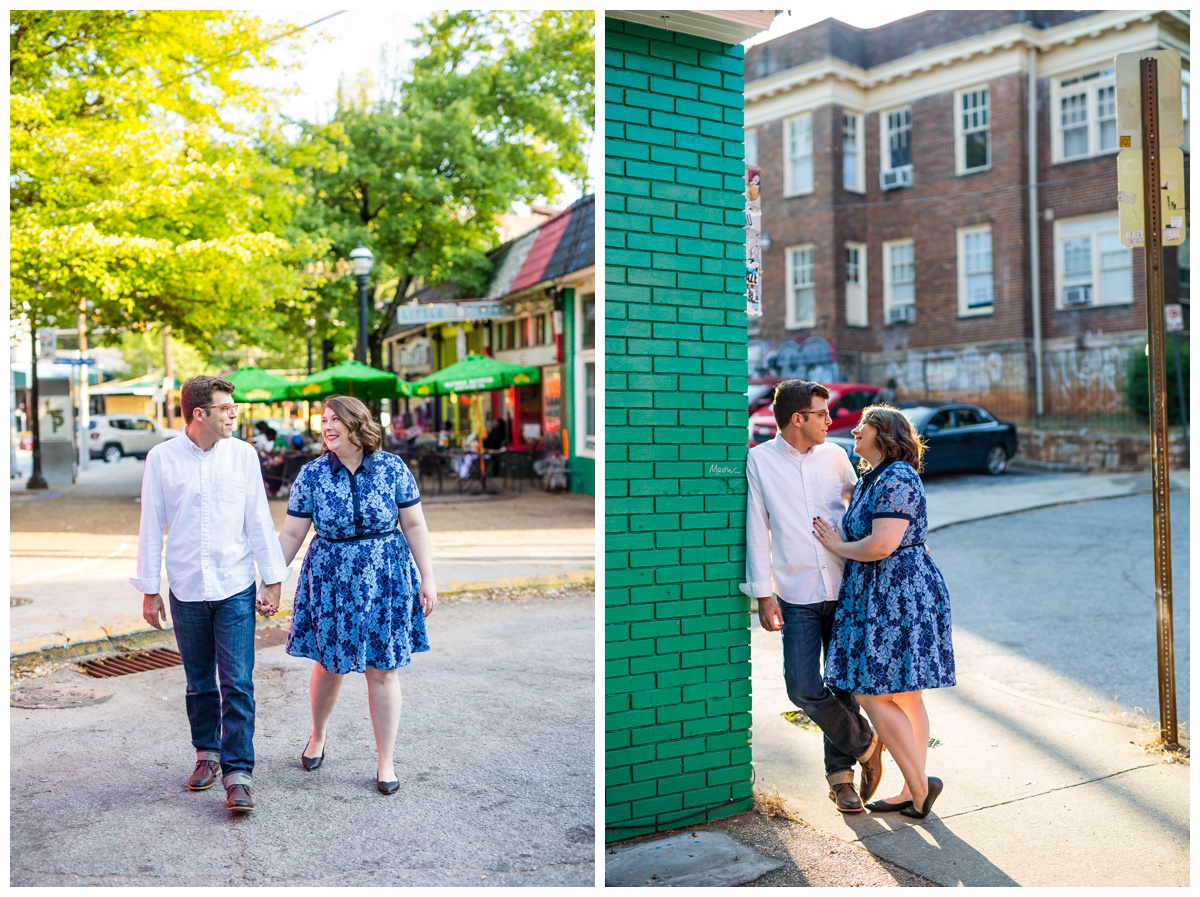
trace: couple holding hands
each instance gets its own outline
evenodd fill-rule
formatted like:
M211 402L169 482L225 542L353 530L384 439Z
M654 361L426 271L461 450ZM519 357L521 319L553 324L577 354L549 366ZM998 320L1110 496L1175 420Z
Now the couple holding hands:
M824 732L824 758L830 798L841 812L897 812L923 820L944 788L940 779L926 774L929 722L922 697L923 689L954 686L955 674L948 592L942 576L925 549L927 525L925 496L919 475L924 447L910 420L888 404L867 407L853 433L863 475L858 478L843 449L825 441L830 422L828 389L815 382L787 379L776 386L772 407L780 430L773 441L754 447L748 454L747 579L742 592L757 600L760 622L767 631L782 631L784 674L788 695ZM904 786L888 798L867 804L882 779L882 750L886 746L904 777ZM859 788L854 785L854 764L862 767Z
M286 651L315 661L310 678L312 731L300 758L305 769L316 770L324 760L327 727L346 672L365 673L378 756L376 778L378 792L391 795L400 788L392 760L402 703L397 669L410 663L412 654L429 650L425 621L437 602L428 533L415 480L402 460L381 450L382 430L361 400L333 396L324 403L321 427L326 452L300 470L290 493L285 527L276 537L256 451L250 444L231 438L237 413L232 382L202 375L182 384L180 404L186 427L183 435L153 448L147 456L142 489L137 575L130 582L144 595L143 617L158 630L166 618L160 584L165 529L170 618L187 680L186 707L197 760L187 788L206 791L220 774L230 812L252 812L255 609L267 617L278 611L281 586L311 526L317 531L301 566ZM255 565L264 585L255 597Z

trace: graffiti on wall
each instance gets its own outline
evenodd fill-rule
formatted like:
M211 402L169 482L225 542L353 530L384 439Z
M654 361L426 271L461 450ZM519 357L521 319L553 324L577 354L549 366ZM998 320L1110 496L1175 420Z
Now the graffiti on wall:
M787 340L778 345L768 340L751 340L748 345L749 377L768 377L772 376L813 380L821 382L840 382L841 374L834 347L826 340L820 337L809 337L798 343L793 340Z
M965 395L983 397L1004 380L1004 358L997 352L983 353L972 347L959 353L933 352L911 352L901 361L892 361L887 364L887 379L895 379L899 393L918 395Z
M1124 408L1124 384L1126 380L1129 355L1128 347L1109 344L1101 346L1069 347L1045 353L1046 391L1065 409L1106 413L1120 413ZM1087 407L1077 409L1070 407L1084 402Z

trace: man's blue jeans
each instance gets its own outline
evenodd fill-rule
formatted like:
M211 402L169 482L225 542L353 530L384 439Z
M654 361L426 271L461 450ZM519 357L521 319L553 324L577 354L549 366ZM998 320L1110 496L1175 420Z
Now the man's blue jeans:
M825 685L822 673L824 656L828 651L837 603L833 601L803 605L786 603L780 599L779 604L784 622L782 637L785 682L789 699L806 713L824 734L824 755L826 776L831 783L852 782L854 763L870 749L873 734L870 724L851 693Z
M255 709L253 685L256 586L253 582L246 590L220 601L179 601L172 592L169 596L173 628L187 679L186 704L193 744L197 751L212 756L219 753L224 784L249 783L254 764L253 742Z

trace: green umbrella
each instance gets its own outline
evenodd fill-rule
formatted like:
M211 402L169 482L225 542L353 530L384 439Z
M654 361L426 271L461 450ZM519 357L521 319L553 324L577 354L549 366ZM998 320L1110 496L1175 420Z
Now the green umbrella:
M291 386L290 397L299 400L319 400L334 394L353 396L365 401L406 396L410 394L408 383L390 372L374 368L355 360L350 360L313 374Z
M234 384L233 398L235 402L274 402L286 400L289 396L289 390L293 385L292 381L271 374L256 366L245 366L224 378Z
M540 368L520 366L472 353L460 361L417 381L413 385L413 396L428 396L455 393L470 393L500 389L515 385L526 385L537 383L540 378Z

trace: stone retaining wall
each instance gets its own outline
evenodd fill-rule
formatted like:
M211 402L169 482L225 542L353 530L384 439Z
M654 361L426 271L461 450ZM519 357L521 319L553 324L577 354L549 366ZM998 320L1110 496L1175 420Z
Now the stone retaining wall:
M1019 450L1015 460L1024 462L1058 464L1095 471L1151 470L1152 464L1150 436L1032 430L1018 428ZM1188 459L1182 434L1169 438L1170 455L1168 464L1171 469L1187 469Z

